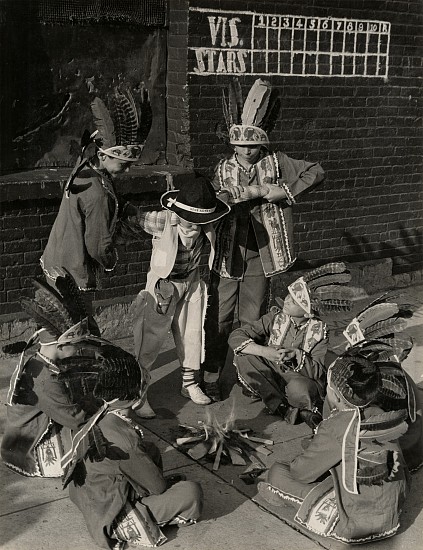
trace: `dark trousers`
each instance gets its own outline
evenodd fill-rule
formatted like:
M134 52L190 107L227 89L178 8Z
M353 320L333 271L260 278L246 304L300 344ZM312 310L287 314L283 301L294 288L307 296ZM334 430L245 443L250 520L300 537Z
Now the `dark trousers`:
M205 325L206 354L205 361L202 366L203 370L213 373L220 373L224 367L228 350L228 338L234 327L234 320L238 320L240 325L249 324L257 321L264 312L265 302L267 294L268 282L263 273L259 275L249 275L249 270L257 274L257 267L256 262L260 262L260 258L258 257L247 262L246 272L242 281L220 277L212 271L210 280L209 301Z
M292 408L300 410L303 409L311 410L316 406L321 406L321 401L318 384L313 380L299 372L290 371L285 372L276 364L261 357L253 355L240 355L235 358L235 363L240 381L248 389L261 398L268 409L273 413L282 404L289 404ZM292 415L293 423L298 415Z

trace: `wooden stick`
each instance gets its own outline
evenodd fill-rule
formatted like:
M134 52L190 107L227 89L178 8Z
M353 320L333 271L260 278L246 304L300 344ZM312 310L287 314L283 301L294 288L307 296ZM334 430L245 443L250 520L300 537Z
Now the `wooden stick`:
M203 440L204 438L204 436L202 434L201 436L181 437L176 439L176 444L179 445L183 445L187 443L191 443Z
M205 442L201 442L194 447L188 451L188 453L193 459L198 460L202 458L208 453L210 446L210 444Z
M274 441L269 439L266 439L248 435L242 437L245 437L252 441L265 444L266 445L273 445L274 443Z
M230 447L227 447L230 457L232 464L237 465L246 465L246 461L245 460L239 452L234 449Z
M223 449L223 441L221 441L218 448L216 453L216 457L213 466L213 470L218 470L220 464L221 456Z

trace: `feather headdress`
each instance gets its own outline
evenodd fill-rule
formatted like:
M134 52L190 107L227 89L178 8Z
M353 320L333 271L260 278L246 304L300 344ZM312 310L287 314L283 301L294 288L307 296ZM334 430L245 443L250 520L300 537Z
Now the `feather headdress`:
M109 156L125 162L136 162L140 160L143 147L140 137L145 141L147 135L145 131L147 123L149 131L152 121L145 116L140 117L139 111L143 114L147 113L146 105L149 105L148 96L143 88L141 93L140 108L138 109L133 93L129 87L122 88L116 87L110 95L107 104L99 97L94 97L90 105L96 130L92 133L85 131L81 141L81 153L75 167L66 183L65 192L68 198L72 190L72 183L77 174L88 162L84 155L89 145L94 142L100 151Z
M234 145L267 145L269 142L266 130L266 125L269 120L269 114L274 111L276 100L275 94L272 94L272 90L269 82L259 79L254 82L244 102L241 87L238 80L234 79L230 84L227 94L222 91L223 112L227 130L229 134L229 142ZM217 131L224 137L224 133L219 126Z
M411 316L411 311L393 302L388 303L386 293L366 306L349 324L343 333L351 347L345 353L350 355L363 356L377 364L381 373L381 382L378 394L377 403L385 410L392 410L407 409L410 420L414 422L416 415L416 398L414 390L408 378L401 365L410 352L413 346L413 340L402 332L406 325L405 317Z
M33 298L21 298L20 303L22 308L35 322L40 328L25 342L20 342L3 347L4 353L21 353L18 364L12 376L8 397L8 403L12 404L16 395L16 388L23 370L25 352L37 344L61 344L72 343L73 339L81 339L83 334L85 338L92 332L99 334L98 327L93 319L90 324L81 294L70 274L62 270L56 270L56 284L59 291L55 289L39 278L32 281L35 288L35 294Z
M353 346L364 342L375 341L388 344L390 349L384 354L383 360L396 360L401 363L408 355L412 348L412 339L400 334L405 328L406 322L403 316L409 316L410 311L402 309L397 303L385 301L387 295L383 295L378 298L365 307L349 324L346 328L343 333L349 344Z
M345 286L351 281L351 276L344 263L340 262L333 262L312 270L301 277L288 286L288 291L297 304L303 308L308 317L312 317L314 312L321 314L322 313L334 311L349 311L352 306L352 299L357 291L353 288Z
M61 463L65 473L63 480L64 488L77 473L77 465L91 449L93 460L101 460L104 456L106 442L101 436L101 432L96 427L97 422L107 413L110 405L115 400L143 400L148 387L149 374L145 369L141 368L134 356L117 346L99 347L99 353L92 357L79 362L74 358L63 359L59 364L60 370L58 377L67 386L68 390L75 399L83 399L88 393L101 400L103 404L92 417L74 437L69 451L62 459Z

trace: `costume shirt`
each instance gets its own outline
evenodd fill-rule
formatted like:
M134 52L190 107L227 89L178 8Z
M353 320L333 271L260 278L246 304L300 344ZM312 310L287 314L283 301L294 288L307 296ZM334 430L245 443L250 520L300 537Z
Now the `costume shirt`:
M91 461L87 456L83 462L84 472L82 476L83 482L70 482L69 487L69 496L83 514L89 531L95 542L102 548L113 548L112 524L128 499L132 488L139 497L162 494L166 489L166 482L162 476L160 454L156 448L142 439L142 432L129 425L127 421L111 413L107 413L97 424L108 443L105 459L98 461Z
M221 161L216 169L213 185L217 192L233 186L257 186L269 184L279 184L285 191L288 199L274 204L260 198L245 201L232 206L231 212L219 221L216 227L216 253L213 270L222 277L242 280L244 272L244 263L250 253L259 252L264 273L268 277L285 271L295 262L291 205L295 203L295 197L314 184L320 182L324 176L324 172L318 163L312 163L293 159L281 152L272 153L266 152L248 173L238 162L235 154L229 159Z
M281 478L278 487L281 497L295 499L297 481L299 491L304 492L304 484L310 484L310 491L302 500L300 509L295 519L311 530L315 530L319 516L321 533L346 542L366 542L373 539L384 538L395 532L399 525L399 517L408 488L408 475L397 439L406 428L404 411L395 413L384 413L379 407L368 407L364 411L358 438L355 441L355 446L349 450L345 443L346 433L351 425L354 410L346 410L335 413L321 423L308 448L290 464L289 469L292 480ZM348 480L356 476L359 490L354 494L347 489ZM350 451L357 454L357 462L349 460ZM331 472L331 476L320 482L321 476ZM331 517L326 528L324 522Z
M173 255L176 259L165 269L170 270L170 279L174 275L180 276L189 273L198 267L201 259L201 255L205 250L206 244L208 240L214 240L214 233L211 224L200 225L201 230L191 247L186 247L182 242L177 230L178 221L178 217L170 211L164 210L162 211L153 211L147 212L139 211L137 218L138 225L146 232L153 235L153 249L167 247L165 248L172 249L176 246L176 256L173 250L168 251L169 256ZM164 244L156 242L164 236L165 228L169 242ZM163 258L163 263L168 263L168 257ZM164 251L160 256L158 260L160 263L162 255L164 256ZM154 251L151 264L154 270L153 263ZM211 235L207 237L204 231ZM157 258L160 254L155 254Z
M69 196L64 195L46 247L41 259L41 264L46 276L54 279L53 268L64 267L71 273L79 287L84 290L94 290L97 285L97 272L101 267L107 270L113 270L117 261L117 257L113 242L118 216L118 201L111 178L105 173L98 172L89 167L82 169L74 181Z
M54 427L60 430L61 426L77 431L85 421L85 412L68 397L65 385L57 379L56 374L52 373L48 364L37 355L29 359L25 365L23 373L18 383L16 403L7 406L7 422L4 436L1 447L1 455L7 466L21 474L29 476L41 476L35 456L35 448L45 435Z
M234 351L235 355L240 355L245 347L252 342L262 345L273 345L297 350L295 359L289 364L285 364L278 368L286 369L286 372L295 371L315 380L322 389L325 383L326 372L324 362L328 343L326 325L318 319L311 319L298 327L290 317L274 306L270 312L251 325L245 325L233 331L229 338L229 344Z

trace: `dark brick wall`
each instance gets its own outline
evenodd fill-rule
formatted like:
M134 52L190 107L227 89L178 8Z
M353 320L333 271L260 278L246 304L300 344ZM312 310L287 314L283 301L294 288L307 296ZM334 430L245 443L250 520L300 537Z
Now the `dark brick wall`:
M214 9L248 11L264 13L386 21L391 23L389 70L388 78L344 77L305 77L268 75L271 84L279 90L282 106L279 118L270 136L273 148L285 151L289 156L320 162L326 171L326 179L322 184L303 196L295 210L295 225L299 257L306 265L339 258L351 261L361 261L389 257L393 259L394 273L407 272L421 268L422 256L421 220L422 216L421 154L422 136L421 103L421 59L422 14L420 1L345 1L319 0L299 2L251 2L243 0L192 0L191 6ZM191 154L196 168L212 174L214 164L230 150L218 140L214 132L217 123L223 121L221 106L222 88L227 86L232 76L223 74L204 76L194 75L188 76L188 90ZM207 25L192 24L189 28L189 46L200 44L210 48L210 31ZM256 77L240 74L239 79L245 95Z
M168 132L167 153L168 163L192 168L193 164L190 151L190 128L186 69L187 65L188 25L188 0L170 0L169 6L168 58L167 63L167 128Z
M1 254L0 281L0 314L4 315L19 311L19 296L33 296L31 277L43 275L38 262L47 243L51 228L59 208L63 187L69 170L63 169L57 171L55 176L45 171L39 171L24 173L19 181L19 175L0 178L0 198L1 206L0 229ZM123 245L118 245L119 261L114 271L101 273L101 289L93 295L95 300L109 300L133 296L144 287L151 254L151 236L142 232L139 240ZM146 210L161 210L159 199L162 193L166 191L170 181L179 187L181 175L163 171L159 173L147 168L135 169L117 181L116 187L118 192L128 200Z
M392 257L395 273L410 273L421 268L421 173L421 111L419 75L422 57L418 42L422 33L420 1L352 1L256 2L198 0L190 5L237 10L391 21L390 65L388 79L364 78L270 77L271 84L279 89L283 109L271 135L272 143L292 157L320 161L326 171L326 181L303 197L295 210L296 229L299 258L296 268L337 258L355 262ZM184 175L191 166L211 174L216 161L230 151L218 139L214 132L217 123L222 121L221 90L231 81L228 75L208 76L187 75L188 65L187 47L196 39L206 40L203 28L188 26L188 0L169 0L167 85L168 163L180 166L172 182L177 187L183 184ZM59 181L51 182L52 176L59 171L35 171L24 176L17 174L13 182L0 177L1 221L0 314L8 314L19 310L18 297L31 291L29 278L42 273L38 263L62 196ZM120 249L119 265L113 273L102 277L103 289L95 295L96 300L129 297L139 291L145 282L150 258L150 237ZM159 209L159 198L169 183L168 167L152 168L148 177L133 178L123 182L122 193L135 203L150 209ZM256 77L240 75L240 80L245 94ZM62 185L70 171L64 170L59 179Z

